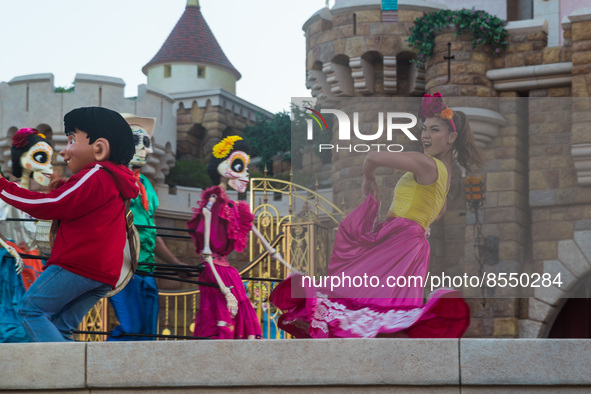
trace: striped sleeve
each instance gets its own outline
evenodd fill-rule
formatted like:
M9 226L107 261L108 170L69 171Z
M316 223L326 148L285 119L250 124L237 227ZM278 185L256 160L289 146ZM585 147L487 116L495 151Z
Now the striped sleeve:
M62 186L48 193L35 192L24 189L16 184L0 178L0 198L9 204L39 219L52 220L65 220L78 218L98 208L104 203L103 192L101 185L101 165L97 164L92 169L78 173Z

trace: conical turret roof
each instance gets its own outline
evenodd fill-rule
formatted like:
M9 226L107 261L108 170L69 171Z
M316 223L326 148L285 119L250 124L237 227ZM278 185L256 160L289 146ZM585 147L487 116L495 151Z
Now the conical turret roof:
M156 55L141 69L146 75L149 67L159 63L192 62L205 63L225 69L240 79L241 75L228 59L224 53L204 18L197 1L189 1L183 14L170 34Z

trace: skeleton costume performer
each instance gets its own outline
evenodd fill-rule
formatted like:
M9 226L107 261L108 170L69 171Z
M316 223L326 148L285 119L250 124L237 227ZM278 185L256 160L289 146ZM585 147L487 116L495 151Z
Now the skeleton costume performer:
M333 292L303 285L302 276L296 273L280 283L271 294L270 301L284 312L278 320L279 327L298 338L338 338L390 336L425 338L447 338L461 337L468 327L470 319L470 310L458 291L440 288L423 303L423 287L419 285L373 287L369 285L360 287L344 286ZM427 277L430 258L430 247L427 239L429 227L443 209L448 189L448 170L442 161L426 154L414 152L405 157L413 158L420 157L422 161L436 166L435 182L428 184L418 184L412 171L406 172L395 186L394 199L385 221L379 222L379 200L371 194L339 224L329 265L328 276L343 277L378 277L383 285L388 277ZM423 119L437 117L446 130L450 126L450 140L457 136L452 110L444 106L437 94L433 99L425 98L419 116ZM451 156L448 146L446 152Z
M261 337L261 330L258 318L252 304L247 296L238 270L229 264L227 257L233 250L242 251L247 246L249 232L254 218L250 211L248 204L242 201L234 202L227 196L225 189L227 185L240 192L245 192L248 182L249 146L240 136L229 136L213 147L213 154L208 165L208 173L215 186L209 187L202 193L198 208L194 209L194 216L188 223L188 228L195 231L191 233L197 254L204 252L206 227L203 210L208 208L211 212L211 230L209 243L214 269L207 263L198 280L205 282L216 283L216 273L237 301L237 312L234 317L227 303L227 299L222 292L228 290L211 287L200 286L200 295L199 310L196 317L194 335L209 337L216 339L255 339Z
M24 330L16 313L17 307L25 292L35 280L43 269L43 264L41 260L29 259L24 260L24 268L19 276L15 267L15 261L5 248L1 248L0 267L0 342L28 342L29 339ZM21 128L13 137L11 148L12 173L14 177L21 178L20 186L25 189L29 189L31 178L41 186L47 186L53 173L52 163L53 149L48 139L34 128ZM27 221L19 222L9 221L5 219L33 219L30 215L0 200L0 234L8 240L7 244L18 252L28 254L39 254L35 242L35 235L36 223Z
M119 322L107 340L112 341L124 341L153 339L153 337L133 336L120 335L125 333L146 334L156 334L159 308L158 291L156 279L142 273L151 273L155 270L153 265L144 265L155 263L154 252L157 234L156 229L139 227L138 230L141 246L137 269L131 280L120 292L109 298ZM152 185L146 176L140 173L140 168L145 165L147 156L152 153L151 140L157 118L147 117L141 117L123 112L122 117L129 123L133 133L135 145L135 154L129 163L141 192L138 197L130 201L130 209L134 216L134 225L155 226L155 213L159 203L157 195Z

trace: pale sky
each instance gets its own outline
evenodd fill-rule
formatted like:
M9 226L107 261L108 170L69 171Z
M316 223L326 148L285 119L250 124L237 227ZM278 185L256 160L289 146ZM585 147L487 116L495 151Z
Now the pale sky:
M186 0L0 0L0 82L8 82L16 76L43 73L53 73L55 86L70 87L77 73L95 74L122 78L126 84L125 97L137 96L137 85L148 82L141 69L159 50L185 9ZM236 85L238 96L273 113L289 109L290 97L309 97L310 93L305 86L305 39L302 27L306 20L326 5L326 0L200 0L201 11L227 57L243 76Z

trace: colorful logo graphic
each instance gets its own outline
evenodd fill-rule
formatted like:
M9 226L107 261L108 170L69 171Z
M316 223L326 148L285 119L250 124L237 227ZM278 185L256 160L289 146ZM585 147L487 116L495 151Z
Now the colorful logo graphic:
M321 124L319 119L317 118L320 118L324 124L325 128L325 130L328 130L327 122L321 114L313 109L308 107L305 107L305 109L309 110L313 113L312 114L308 113L308 115L309 115L316 121L320 128L321 131L322 129L322 124Z
M349 144L345 145L322 143L318 144L319 153L325 150L347 150L351 152L367 152L371 150L386 150L390 152L399 152L403 150L403 146L399 144L391 144L377 143L385 132L385 141L392 141L394 132L399 131L403 132L410 140L416 141L417 139L410 130L417 124L417 119L414 114L403 112L378 112L377 129L375 132L368 132L360 129L359 112L353 112L352 121L347 113L343 111L335 109L321 109L320 112L308 107L303 107L312 113L307 113L312 119L306 119L307 127L307 137L308 141L313 140L313 120L319 125L321 133L324 125L324 129L328 132L328 126L326 121L322 114L331 114L336 118L338 127L332 139L334 141L345 142L353 140L366 141L375 143Z

